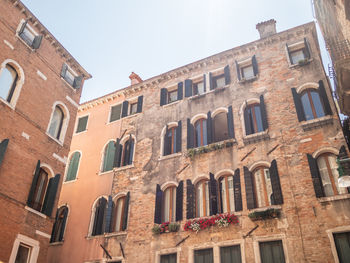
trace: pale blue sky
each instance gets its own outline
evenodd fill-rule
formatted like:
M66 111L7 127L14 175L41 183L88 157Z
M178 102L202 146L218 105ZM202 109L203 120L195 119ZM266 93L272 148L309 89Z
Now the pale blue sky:
M140 75L141 79L146 79L178 67L220 52L255 40L259 38L258 32L255 27L257 23L274 18L277 22L277 32L282 31L308 22L313 21L311 1L307 0L217 0L213 1L205 0L150 0L146 1L136 0L123 1L119 0L76 0L72 1L64 0L21 0L94 78L85 82L81 102L86 101L125 87L130 84L129 76L132 71Z

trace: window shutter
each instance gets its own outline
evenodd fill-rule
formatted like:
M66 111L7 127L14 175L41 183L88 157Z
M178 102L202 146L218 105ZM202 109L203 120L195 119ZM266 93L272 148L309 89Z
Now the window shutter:
M227 122L228 132L229 138L235 138L234 129L234 124L233 113L232 106L229 106L228 109L227 118Z
M0 144L0 168L2 163L2 162L4 158L5 154L9 141L9 139L4 139Z
M223 213L223 207L222 192L222 186L221 182L223 179L224 178L220 178L219 181L218 186L219 184L219 200L218 211L219 213Z
M230 78L230 74L229 65L227 65L226 67L225 65L224 71L225 81L225 85L226 85L230 84L231 80Z
M104 232L107 233L113 232L111 230L112 214L114 207L114 203L111 195L108 196L108 201L106 214L105 221L105 227Z
M128 159L128 164L131 165L133 161L134 149L134 141L131 136L130 134L129 143Z
M23 22L21 26L19 32L18 30L18 34L19 36L22 32L23 33L24 30L28 22L27 20Z
M194 144L194 128L190 121L190 119L187 119L187 149L193 148Z
M248 111L248 110L247 106L244 110L244 117L245 129L246 135L249 135L253 133L253 129L251 128L253 128L251 124L252 122L250 120L251 116Z
M327 94L322 80L320 80L319 83L319 89L320 97L322 98L323 104L324 105L325 115L332 115L332 111L330 106Z
M241 76L240 69L239 65L237 61L235 61L237 73L237 77L240 82L241 80Z
M209 74L209 80L210 90L216 89L215 88L213 78L211 71Z
M305 121L305 116L300 96L297 92L295 88L292 88L292 93L296 110L298 119L299 122L304 121Z
M182 124L181 119L179 122L178 120L178 125L176 129L176 152L181 152L182 150Z
M96 209L95 220L96 226L95 231L95 235L99 235L103 233L103 223L105 216L105 210L107 201L104 197L100 198L98 202L99 204L97 211Z
M35 36L35 37L32 44L32 48L34 49L38 49L40 46L42 41L43 35L37 35L39 36Z
M305 57L306 59L310 59L310 51L308 42L306 38L304 38L304 42L305 50L304 48L305 52Z
M34 174L33 181L32 179L32 184L30 189L27 201L27 205L30 207L32 207L33 199L38 179L40 171L40 160L38 160Z
M128 143L126 144L124 144L125 149L124 150L124 156L123 165L128 165L130 160L130 156L131 144L131 133L128 140Z
M164 138L164 153L163 155L165 156L171 154L171 142L172 138L168 136L169 134L168 124L167 126L166 124L166 132Z
M138 97L137 106L137 113L141 113L142 112L143 102L143 95L142 95Z
M77 176L77 174L80 158L80 153L78 152L74 152L72 156L70 161L68 169L67 174L65 181L68 181L75 180Z
M246 196L247 208L250 209L254 209L255 207L256 202L254 192L255 190L253 186L253 181L252 174L247 167L243 166L244 172L244 178L245 182Z
M154 223L161 224L162 212L162 201L163 191L161 189L159 184L157 184L156 189L155 209L154 222Z
M234 192L235 210L236 211L242 211L242 200L241 191L240 174L240 170L241 169L237 168L233 176Z
M62 220L62 226L60 230L59 236L59 240L60 242L63 241L63 236L65 231L67 219L68 213L68 207L64 207L63 210L64 208L64 216Z
M88 116L85 116L78 119L78 124L76 129L76 133L78 133L86 130L87 126L88 118Z
M203 74L203 80L204 92L206 92L206 76L207 75Z
M283 197L280 182L278 171L277 164L276 160L273 160L269 169L270 176L273 194L273 201L274 201L273 205L276 205L283 204Z
M124 232L127 228L128 220L128 215L130 199L130 192L128 192L125 199L124 212L124 218L121 220L123 220L122 229Z
M315 159L311 156L313 155L307 154L307 157L309 165L311 175L314 188L316 197L319 198L319 197L323 197L325 196L324 193L321 179L316 159Z
M73 85L74 89L78 89L81 88L82 84L83 77L82 76L78 76L74 78L74 80Z
M268 123L267 118L266 107L264 102L264 98L262 94L260 97L260 107L262 120L263 128L265 131L268 127Z
M183 82L179 82L178 85L178 90L177 88L178 95L177 93L178 97L177 99L180 100L184 99L183 98Z
M118 137L116 140L115 150L114 161L113 167L120 167L121 157L122 149L122 145L120 144L120 140Z
M68 66L64 63L62 66L61 73L60 75L63 79L65 77L66 73L67 69L68 71Z
M210 173L209 189L209 193L210 215L215 215L218 213L217 196L217 182L214 177L214 174Z
M160 106L166 105L167 103L167 89L165 88L161 88L160 93Z
M183 181L180 181L178 186L176 190L176 221L181 221L183 218Z
M54 205L59 184L60 180L60 174L56 174L55 177L51 178L49 181L45 198L42 210L44 214L50 217L51 216Z
M185 82L185 97L191 97L192 95L192 80L188 79L186 79Z
M287 43L286 45L286 49L288 54L289 64L292 65L293 64L292 61L293 63L291 56L290 51Z
M188 179L186 180L187 188L187 197L186 204L187 202L186 213L186 217L187 219L191 219L195 217L195 199L194 186L191 181L192 180Z
M128 114L128 105L129 105L128 101L123 101L122 108L122 118L127 116Z
M207 143L210 144L212 143L212 132L213 128L212 127L212 121L211 114L210 110L207 114ZM204 137L204 134L203 135Z
M50 239L50 243L51 243L55 242L56 236L58 234L57 231L56 227L57 229L58 219L59 209L57 209L56 212L55 220L52 230Z
M254 76L257 76L258 74L258 67L256 57L257 56L253 55L252 60L252 64L253 68Z

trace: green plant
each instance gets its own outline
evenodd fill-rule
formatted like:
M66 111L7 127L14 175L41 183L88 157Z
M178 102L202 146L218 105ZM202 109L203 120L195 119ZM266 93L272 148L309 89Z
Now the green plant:
M252 220L254 221L259 220L269 219L278 218L280 217L280 209L277 209L272 208L262 211L255 211L248 214L248 217Z
M172 232L177 232L179 230L180 226L178 223L170 223L169 226L169 231Z
M307 59L303 59L298 61L298 65L304 65L308 63L308 60Z
M159 235L161 233L161 229L159 225L154 225L152 229L152 233L155 235Z
M234 143L233 141L225 141L223 142L213 143L209 145L198 147L200 148L189 149L186 155L192 159L197 155L199 155L203 153L206 153L221 149L232 147Z

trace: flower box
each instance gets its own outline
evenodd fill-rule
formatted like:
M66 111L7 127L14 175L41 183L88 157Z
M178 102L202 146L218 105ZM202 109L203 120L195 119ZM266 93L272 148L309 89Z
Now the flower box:
M238 217L233 214L228 213L226 214L221 214L206 218L200 218L187 221L184 226L184 230L187 231L193 231L197 233L200 231L205 229L211 226L226 227L227 227L231 224L238 224Z
M248 217L253 221L269 219L278 218L280 217L280 209L272 208L268 208L268 209L261 211L254 211L248 214Z

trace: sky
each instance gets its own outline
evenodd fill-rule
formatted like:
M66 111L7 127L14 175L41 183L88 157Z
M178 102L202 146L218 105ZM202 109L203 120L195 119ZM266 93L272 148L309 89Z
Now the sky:
M311 0L247 0L243 1L233 0L143 0L106 0L102 1L92 0L21 0L57 39L93 77L85 82L81 99L81 103L90 100L130 85L129 74L134 71L144 80L217 53L259 39L259 34L255 27L257 23L274 18L277 22L277 33L314 20L312 9ZM327 53L323 51L324 55L327 61Z

